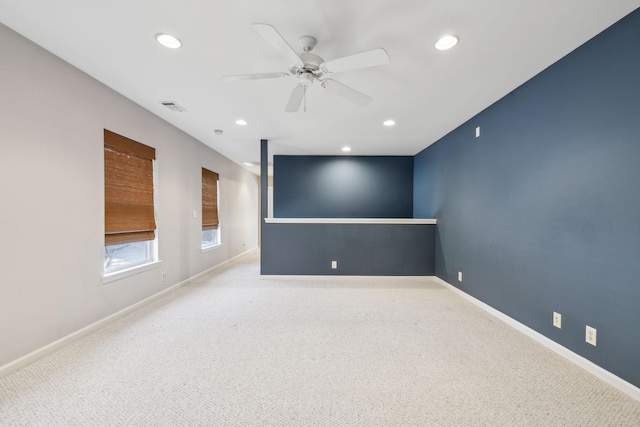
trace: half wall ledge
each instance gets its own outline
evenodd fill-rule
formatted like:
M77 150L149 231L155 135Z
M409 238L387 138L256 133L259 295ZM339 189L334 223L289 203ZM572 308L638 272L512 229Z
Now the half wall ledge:
M393 218L264 218L261 234L261 275L338 275L361 276L433 276L435 272L435 240L437 223L435 219Z
M270 224L351 224L437 224L437 219L405 218L264 218L265 223Z

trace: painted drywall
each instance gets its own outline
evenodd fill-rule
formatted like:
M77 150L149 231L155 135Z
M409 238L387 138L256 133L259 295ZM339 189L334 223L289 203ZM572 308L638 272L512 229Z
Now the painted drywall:
M433 275L435 271L435 226L414 224L303 224L263 223L261 227L261 275L355 275L406 276ZM405 216L412 208L413 157L405 157L274 156L274 211L277 217L331 218L352 216L364 218L379 217L391 212L385 204L395 200L401 205L396 214ZM261 158L264 166L268 157L268 141L264 139L261 143ZM377 198L372 196L368 189L384 189L385 194ZM279 190L284 208L278 209L275 197ZM262 217L266 217L269 208L266 202L261 207ZM267 179L261 182L263 195L267 194ZM397 199L386 197L390 191L402 196ZM303 194L303 189L314 190L316 194ZM332 268L332 261L337 261L337 269ZM304 198L304 207L298 198ZM266 165L262 169L266 178ZM358 195L361 190L366 196Z
M413 214L413 156L289 156L275 155L274 160L273 191L274 217L282 218L411 218Z
M636 386L640 386L640 218L640 165L640 10L636 11L555 64L415 157L414 216L437 218L436 259L437 276ZM585 325L597 328L597 347L585 342ZM562 330L552 326L552 311L562 313ZM458 271L463 271L463 283L457 280ZM480 137L476 138L476 127L480 127Z
M263 224L261 263L261 275L347 275L370 276L429 276L435 274L435 225L410 224ZM332 261L337 261L337 269L332 269Z
M0 344L0 366L6 364L256 246L258 230L258 185L255 176L216 152L4 26L0 25L0 149L0 194L2 199L0 211ZM104 216L103 132L105 128L156 148L156 188L159 256L163 267L102 285ZM205 253L200 250L201 166L220 173L220 211L222 246ZM166 280L161 282L161 271L166 271Z

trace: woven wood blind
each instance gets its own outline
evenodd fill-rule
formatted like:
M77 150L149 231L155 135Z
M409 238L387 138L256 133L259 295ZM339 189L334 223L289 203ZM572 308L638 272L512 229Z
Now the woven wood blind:
M202 167L202 230L213 229L217 229L219 224L217 200L218 199L217 190L217 182L219 178L218 174Z
M105 193L105 244L124 243L154 239L156 226L154 215L153 171L153 160L155 160L155 149L104 129Z

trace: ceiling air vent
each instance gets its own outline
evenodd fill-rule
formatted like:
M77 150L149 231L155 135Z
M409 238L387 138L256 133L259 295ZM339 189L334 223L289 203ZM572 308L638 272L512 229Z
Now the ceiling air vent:
M174 112L184 112L187 110L175 102L169 101L161 101L161 104L168 108L170 110Z

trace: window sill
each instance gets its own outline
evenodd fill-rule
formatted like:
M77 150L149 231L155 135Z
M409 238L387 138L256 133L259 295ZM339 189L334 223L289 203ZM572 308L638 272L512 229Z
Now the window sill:
M222 243L218 243L210 246L205 247L201 247L201 249L202 253L209 252L216 249L220 248L222 245Z
M155 269L161 267L164 261L160 260L133 267L115 272L103 275L102 279L102 283L105 284L109 283L147 271Z

